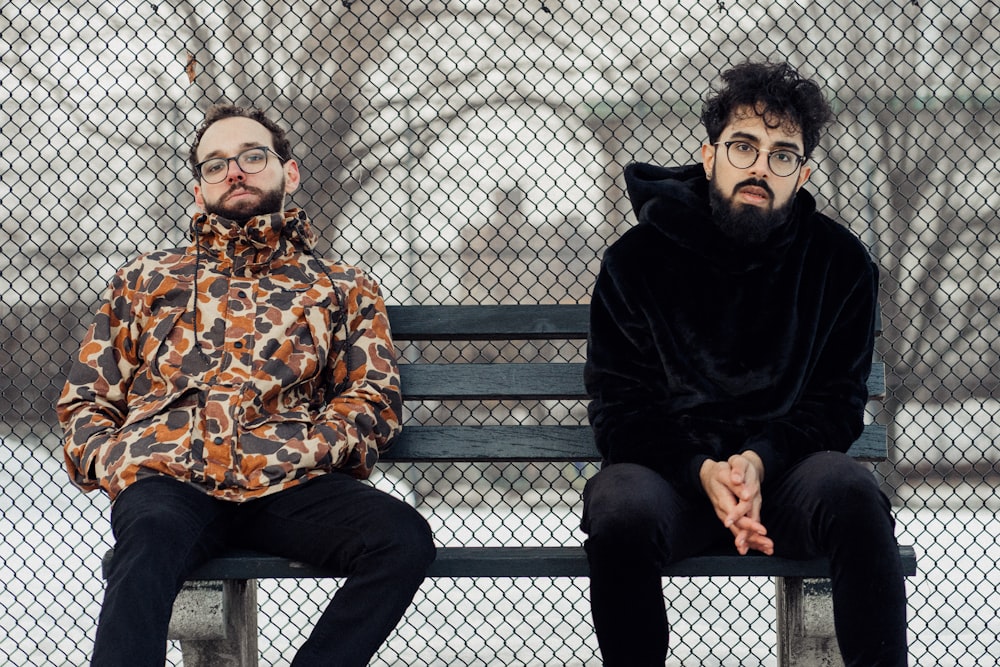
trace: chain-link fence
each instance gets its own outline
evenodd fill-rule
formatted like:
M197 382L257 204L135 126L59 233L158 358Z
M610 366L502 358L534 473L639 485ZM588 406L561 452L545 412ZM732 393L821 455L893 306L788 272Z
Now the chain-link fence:
M2 471L0 665L84 665L103 593L98 559L110 542L106 500L71 488L61 467L60 438L52 407L90 315L114 269L141 250L185 244L193 202L185 159L189 141L208 104L223 101L257 105L285 119L306 179L294 200L316 220L327 254L364 266L380 279L390 303L587 302L602 251L632 224L620 174L630 160L675 164L694 162L704 137L697 120L701 99L723 69L742 59L784 59L825 83L838 119L819 149L811 186L824 207L863 237L881 267L890 399L876 419L890 425L892 460L876 468L896 506L901 541L918 545L920 574L909 581L911 662L917 665L995 665L1000 659L997 576L998 494L998 266L1000 30L998 2L982 0L776 0L771 2L542 0L319 3L176 0L25 0L0 6L3 243L0 247L0 452ZM585 580L428 580L376 665L597 665ZM578 543L579 488L592 467L425 465L385 469L378 483L403 495L430 518L441 544ZM665 581L676 639L671 665L775 664L771 583L742 580ZM262 585L262 664L286 665L337 583L284 581ZM442 405L417 406L411 422L476 416L499 421L580 421L581 405ZM582 350L549 343L538 348L402 350L447 359L510 354L580 360Z

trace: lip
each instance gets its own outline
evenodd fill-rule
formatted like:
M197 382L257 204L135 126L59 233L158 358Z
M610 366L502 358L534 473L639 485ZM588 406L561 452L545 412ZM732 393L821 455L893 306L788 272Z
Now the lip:
M746 203L753 204L764 204L771 200L771 194L763 188L756 186L745 186L738 189L737 193Z
M240 188L230 192L225 196L225 200L229 201L231 200L238 199L243 197L252 196L253 193L249 190L244 188Z

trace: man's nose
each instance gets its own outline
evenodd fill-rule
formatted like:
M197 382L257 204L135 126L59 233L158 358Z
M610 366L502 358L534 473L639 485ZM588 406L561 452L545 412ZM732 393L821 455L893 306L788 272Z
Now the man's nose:
M227 181L231 182L245 180L246 173L241 169L236 160L232 160L227 163Z
M769 158L770 153L760 150L757 154L756 158L750 168L753 173L759 174L765 176L770 173Z

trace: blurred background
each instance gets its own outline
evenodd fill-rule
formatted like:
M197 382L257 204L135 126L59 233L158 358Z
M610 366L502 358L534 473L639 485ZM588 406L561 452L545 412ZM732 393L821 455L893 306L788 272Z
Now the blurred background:
M838 116L814 157L813 191L824 210L860 235L880 267L888 398L870 417L889 426L891 460L873 467L897 509L899 541L917 545L919 574L909 580L911 662L916 665L995 665L1000 659L998 561L998 388L1000 145L1000 8L995 1L924 0L636 1L558 0L313 3L301 1L29 0L0 6L0 300L0 558L0 665L85 665L102 595L99 558L112 541L104 496L84 495L67 483L53 405L92 314L114 270L139 252L187 244L193 200L186 152L206 108L217 101L259 106L287 126L305 179L293 202L311 214L327 255L365 268L380 280L389 304L587 303L604 249L633 224L621 171L632 160L671 165L695 162L705 138L698 120L702 99L725 69L742 60L786 60L824 86ZM374 665L598 665L585 579L429 580ZM579 543L579 492L593 466L385 466L375 483L411 501L430 519L440 544ZM671 665L776 665L770 580L664 580L674 631ZM260 598L262 665L287 665L337 582L263 582ZM586 420L584 404L435 404L408 405L410 422L454 421L576 423ZM581 360L581 346L556 342L494 347L461 343L400 349L403 357L436 360L507 358Z

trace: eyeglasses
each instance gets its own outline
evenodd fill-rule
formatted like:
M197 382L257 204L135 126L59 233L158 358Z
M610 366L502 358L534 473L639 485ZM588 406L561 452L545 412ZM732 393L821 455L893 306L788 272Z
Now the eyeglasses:
M768 155L768 167L776 176L785 177L792 175L805 160L805 158L788 149L779 149L771 151L765 151ZM726 155L732 166L739 169L746 169L755 164L761 151L755 146L745 141L729 141L720 143L726 147Z
M212 184L224 181L228 174L230 161L235 161L241 170L248 174L258 173L264 170L267 165L268 151L281 158L276 152L266 146L259 146L242 151L234 157L225 158L219 157L206 160L196 165L195 169L206 183Z

